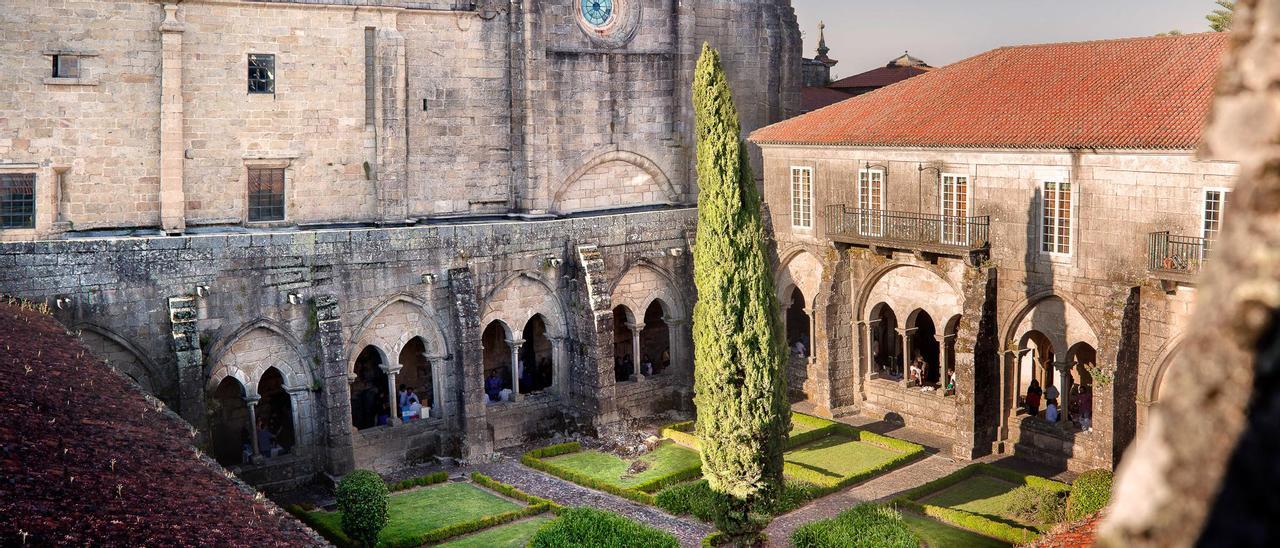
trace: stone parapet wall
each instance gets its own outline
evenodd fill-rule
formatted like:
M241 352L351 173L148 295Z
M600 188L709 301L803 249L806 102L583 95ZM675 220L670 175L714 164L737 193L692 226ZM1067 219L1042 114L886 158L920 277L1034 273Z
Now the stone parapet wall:
M946 437L953 437L956 432L956 399L952 397L943 397L939 391L925 392L918 388L908 388L895 381L876 379L864 383L867 396L864 414L902 423L909 427L923 430Z

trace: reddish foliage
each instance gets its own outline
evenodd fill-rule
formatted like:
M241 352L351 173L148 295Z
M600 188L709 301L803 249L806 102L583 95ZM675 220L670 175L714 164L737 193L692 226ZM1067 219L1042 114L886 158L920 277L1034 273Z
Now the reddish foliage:
M1076 522L1059 527L1035 542L1032 546L1036 548L1088 548L1094 545L1098 526L1103 516L1099 513Z
M0 546L79 545L296 546L319 544L303 525L277 508L255 501L255 496L224 476L221 468L195 453L187 423L158 410L104 363L98 360L51 317L0 303Z

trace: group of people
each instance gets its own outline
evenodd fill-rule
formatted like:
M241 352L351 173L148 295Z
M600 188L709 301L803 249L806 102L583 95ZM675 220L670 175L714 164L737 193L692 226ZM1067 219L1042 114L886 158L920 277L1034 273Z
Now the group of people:
M524 395L540 391L550 387L553 381L554 369L553 363L549 357L544 357L537 361L537 365L533 367L527 367L525 358L520 359L517 364L519 375L519 392ZM489 403L496 403L510 400L513 392L510 382L511 375L509 367L504 366L488 370L485 380L485 392Z
M615 380L618 382L624 382L628 380L636 374L636 367L631 354L615 355ZM663 371L670 365L670 357L669 352L665 351L661 355L660 360L655 362L651 355L645 355L640 364L639 375L650 376Z
M1047 422L1059 422L1061 414L1059 399L1061 395L1059 389L1051 384L1043 389L1037 379L1032 379L1024 399L1024 406L1027 414L1038 417L1041 400L1045 403L1044 417ZM1076 412L1075 421L1085 430L1091 430L1092 401L1093 395L1091 385L1073 385L1068 400L1071 406Z
M271 458L288 453L288 448L281 445L281 439L283 432L283 427L271 424L266 418L259 418L257 422L256 435L258 450L257 454L264 458ZM242 464L251 464L255 456L251 435L246 427L241 430L242 451L241 458Z
M428 399L425 407L422 401L414 389L404 384L400 384L398 388L398 396L397 400L402 420L407 422L422 419L430 418L430 395L428 392Z

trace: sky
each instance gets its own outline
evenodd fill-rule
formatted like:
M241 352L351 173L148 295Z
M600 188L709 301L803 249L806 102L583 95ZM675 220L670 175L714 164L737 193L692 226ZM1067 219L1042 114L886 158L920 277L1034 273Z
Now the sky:
M1176 29L1188 33L1209 31L1206 15L1216 7L1212 0L817 0L792 0L804 36L806 57L814 57L817 45L819 20L825 21L829 56L840 62L832 71L835 77L854 75L885 64L906 51L934 66L942 66L997 47L1022 44L1073 41L1152 35Z

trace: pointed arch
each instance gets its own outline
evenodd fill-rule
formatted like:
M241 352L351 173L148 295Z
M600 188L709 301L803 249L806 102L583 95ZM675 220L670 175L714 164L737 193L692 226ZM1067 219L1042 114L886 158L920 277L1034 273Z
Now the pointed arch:
M646 258L638 258L633 260L622 270L622 274L614 280L610 289L613 306L624 305L635 316L631 321L642 319L644 314L656 300L661 302L669 320L682 320L688 317L688 309L683 295L677 288L674 276L663 267Z
M207 383L208 390L215 390L222 379L229 376L235 378L255 397L258 382L270 367L275 367L283 373L285 388L291 390L306 390L315 383L315 377L305 358L306 353L299 340L276 322L266 319L259 319L243 325L213 345L210 352L211 373Z
M662 169L649 158L633 152L617 150L611 150L594 156L583 162L565 178L552 196L551 209L560 213L576 210L603 209L651 204L678 203L681 196ZM595 185L603 181L620 179L627 172L633 173L633 177L644 177L644 187L630 194L633 203L617 204L618 195L611 195ZM607 203L583 199L594 196L612 200ZM663 195L665 202L657 200L657 194Z
M1043 333L1060 353L1080 342L1085 342L1102 352L1096 321L1091 315L1086 307L1082 307L1074 298L1047 290L1032 295L1012 309L1017 312L1010 316L1002 331L1003 335L1001 348L1008 348L1011 342L1020 339L1022 333L1033 330ZM1063 329L1052 329L1054 326L1034 325L1048 320L1037 320L1036 316L1045 314L1055 316L1061 315Z
M872 306L881 303L886 303L897 313L922 309L935 319L948 318L963 311L964 298L962 288L948 276L946 272L933 265L894 262L883 266L875 270L868 276L857 294L854 308L859 320L867 321L872 318ZM888 288L895 283L917 287L928 287L932 286L946 288L931 295L929 299L914 299L907 298Z
M102 326L86 322L76 323L73 329L81 332L81 341L92 351L126 376L135 381L146 393L159 397L169 384L169 379L161 377L161 371L151 359L139 348L130 341L111 330ZM86 339L85 335L89 333L90 337Z
M817 296L820 290L824 272L823 264L814 254L804 247L797 247L787 252L780 261L780 265L775 275L775 289L780 303L790 302L791 288L798 288L806 298L805 307L811 309L815 307L817 302Z
M356 360L361 352L368 346L374 346L381 354L386 367L394 366L393 359L399 356L405 345L416 337L422 338L428 353L433 359L445 358L452 353L439 319L432 312L432 307L412 294L402 293L393 296L371 310L353 331L350 340L354 342L347 346L347 371L353 374Z
M1171 370L1171 367L1182 350L1186 339L1184 335L1178 335L1165 343L1158 355L1154 370L1144 378L1143 385L1140 391L1140 396L1145 397L1148 403L1154 404L1159 402L1163 386Z
M541 275L528 271L522 271L505 278L487 295L481 308L481 326L487 326L495 320L501 320L510 335L523 332L525 325L534 315L542 314L547 327L548 334L553 337L564 337L567 333L567 314L555 289Z

